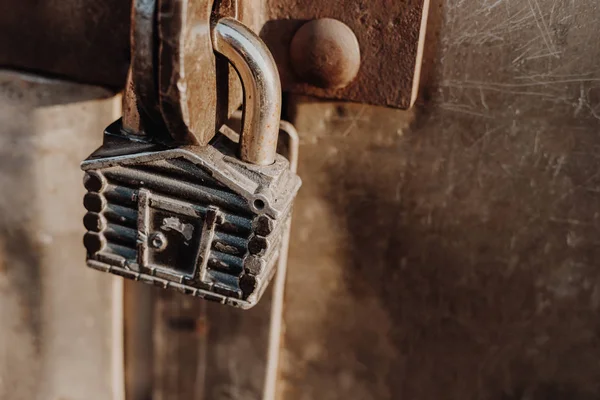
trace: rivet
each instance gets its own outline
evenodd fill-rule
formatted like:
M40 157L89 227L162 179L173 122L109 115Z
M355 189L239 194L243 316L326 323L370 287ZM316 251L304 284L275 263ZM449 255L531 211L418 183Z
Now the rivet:
M307 83L326 89L346 87L356 76L360 67L360 49L358 41L352 29L340 21L330 18L324 18L307 22L296 32L292 40L290 50L290 58L293 69L297 75Z

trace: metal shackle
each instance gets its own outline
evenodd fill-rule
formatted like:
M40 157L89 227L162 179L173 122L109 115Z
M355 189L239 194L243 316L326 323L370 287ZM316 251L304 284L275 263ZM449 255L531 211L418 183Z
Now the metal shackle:
M263 41L247 27L235 19L229 18L222 18L215 23L212 28L212 41L214 51L222 55L233 65L239 76L243 87L244 95L242 126L239 155L243 161L259 165L269 165L274 162L276 153L281 109L281 85L277 67L272 55Z

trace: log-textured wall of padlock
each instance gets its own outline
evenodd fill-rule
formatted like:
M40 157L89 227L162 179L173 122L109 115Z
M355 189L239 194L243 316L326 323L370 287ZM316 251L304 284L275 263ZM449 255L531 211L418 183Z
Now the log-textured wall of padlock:
M237 70L243 84L245 96L243 127L239 145L219 133L208 146L173 146L149 137L131 135L124 131L120 119L105 130L104 144L82 163L87 191L83 202L88 211L83 220L88 231L84 238L88 266L99 270L242 308L252 307L260 298L274 273L280 242L290 217L293 200L301 184L299 177L290 171L288 160L276 153L281 103L281 90L276 66L268 50L256 35L237 21L225 18L213 26L213 44L215 51L225 56Z

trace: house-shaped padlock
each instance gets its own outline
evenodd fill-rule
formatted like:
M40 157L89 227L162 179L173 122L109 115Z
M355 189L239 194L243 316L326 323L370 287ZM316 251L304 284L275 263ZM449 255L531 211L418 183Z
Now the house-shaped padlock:
M273 275L281 241L289 222L293 200L301 184L300 178L291 171L288 160L276 152L281 104L281 88L276 65L264 43L250 30L235 20L224 18L213 27L213 49L229 59L239 74L244 88L244 114L239 149L237 143L219 133L208 146L177 146L150 137L143 141L122 128L122 119L106 128L102 146L81 164L85 173L84 184L87 191L83 201L87 212L83 220L88 231L84 237L88 266L125 277L242 308L250 308L259 300Z
M300 185L300 179L290 171L288 161L278 154L269 166L257 166L243 162L236 157L237 145L224 135L218 135L210 146L193 146L164 149L155 144L133 143L119 134L121 121L117 121L106 129L104 145L81 164L85 172L84 185L88 191L83 200L87 212L83 220L87 231L84 238L88 266L114 274L243 308L249 308L257 302L274 273L280 242L289 220L293 200Z

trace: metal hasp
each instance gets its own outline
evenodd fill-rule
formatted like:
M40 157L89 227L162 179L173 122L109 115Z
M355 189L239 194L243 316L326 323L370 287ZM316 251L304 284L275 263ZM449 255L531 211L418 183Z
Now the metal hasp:
M240 145L219 133L207 146L165 144L160 136L133 134L123 128L121 119L106 128L103 145L81 164L86 173L84 183L87 191L83 202L88 210L83 222L88 230L84 238L88 266L99 270L242 308L249 308L256 304L273 276L281 242L290 217L294 198L301 184L300 178L290 170L289 160L276 153L281 96L277 70L270 54L260 39L241 23L225 17L213 25L213 37L219 51L229 59L239 73L248 102L244 104L245 119ZM239 159L238 153L242 154L247 160Z
M300 1L294 0L265 0L267 17L261 34L275 58L279 67L284 91L330 99L336 99L406 109L413 105L417 96L425 37L429 0L408 0L404 1L374 0L370 1L344 0L331 1L315 0ZM297 72L293 64L294 57L291 46L295 36L304 26L323 19L336 20L346 25L352 32L358 42L360 50L360 67L354 79L344 87L322 87L318 81L308 80ZM348 49L342 41L344 35L332 35L330 30L338 30L331 23L326 29L314 30L318 35L314 40L314 50L330 47L332 51ZM344 56L321 52L321 57L344 60ZM344 69L349 67L343 64L338 67ZM329 42L328 47L322 42Z
M153 136L157 141L204 145L208 143L216 130L226 119L228 112L220 113L214 110L223 108L217 101L219 87L225 86L226 95L230 85L219 81L210 35L212 8L212 1L172 0L134 0L131 17L131 73L125 90L123 126L132 134ZM231 86L232 95L237 91ZM241 88L238 95L241 99Z

